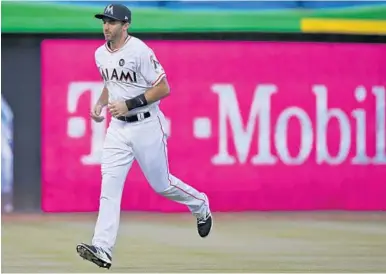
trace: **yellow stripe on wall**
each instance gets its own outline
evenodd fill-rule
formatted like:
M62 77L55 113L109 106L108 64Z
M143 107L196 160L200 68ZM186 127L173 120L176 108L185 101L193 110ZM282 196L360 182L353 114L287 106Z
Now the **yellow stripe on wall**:
M301 28L302 32L325 33L337 33L360 34L375 34L379 35L386 34L386 20L355 20L333 19L322 19L306 18L301 20Z

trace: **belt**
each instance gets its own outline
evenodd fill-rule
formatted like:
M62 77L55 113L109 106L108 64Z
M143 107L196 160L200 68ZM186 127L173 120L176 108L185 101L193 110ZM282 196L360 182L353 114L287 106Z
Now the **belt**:
M119 120L124 121L129 123L134 122L141 121L145 119L151 117L150 112L146 112L144 113L140 113L130 116L123 116L115 117Z

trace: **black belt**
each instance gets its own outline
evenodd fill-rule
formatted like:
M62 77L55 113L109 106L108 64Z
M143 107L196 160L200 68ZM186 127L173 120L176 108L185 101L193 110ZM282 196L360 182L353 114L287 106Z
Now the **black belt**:
M120 116L116 118L119 120L124 121L129 123L134 122L140 121L150 117L151 116L150 112L146 112L144 113L140 113L130 116Z

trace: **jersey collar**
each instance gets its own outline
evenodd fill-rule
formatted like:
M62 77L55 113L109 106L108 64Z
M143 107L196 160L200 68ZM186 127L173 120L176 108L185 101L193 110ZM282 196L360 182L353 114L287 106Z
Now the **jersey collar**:
M118 51L126 45L129 40L130 40L132 36L128 35L128 36L125 41L121 48L115 49L116 50L111 50L109 46L108 47L108 42L105 43L105 46L108 51L108 52L113 53Z

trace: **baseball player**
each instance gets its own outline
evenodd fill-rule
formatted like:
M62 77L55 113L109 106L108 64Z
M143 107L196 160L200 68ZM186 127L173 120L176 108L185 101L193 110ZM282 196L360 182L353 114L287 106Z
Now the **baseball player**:
M212 227L212 217L207 196L181 181L169 172L167 149L167 137L165 133L165 118L159 107L160 100L170 94L165 71L152 50L143 41L128 34L128 29L131 23L131 11L122 4L113 4L105 7L104 12L94 16L103 21L103 31L107 42L95 51L95 61L104 82L104 87L99 99L91 112L91 118L96 122L103 122L102 110L105 106L112 116L105 138L101 162L102 183L98 216L91 245L83 243L76 246L78 254L83 258L94 263L100 267L110 269L112 262L112 251L116 240L120 218L121 198L125 180L134 160L138 161L139 165L151 187L162 196L177 202L186 205L197 221L198 234L202 237L208 236Z

